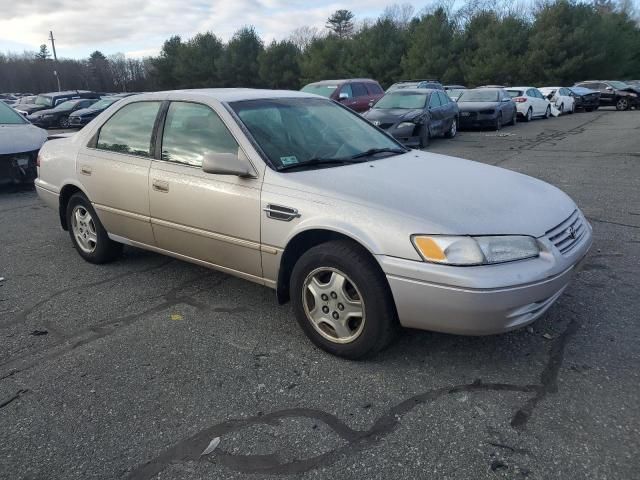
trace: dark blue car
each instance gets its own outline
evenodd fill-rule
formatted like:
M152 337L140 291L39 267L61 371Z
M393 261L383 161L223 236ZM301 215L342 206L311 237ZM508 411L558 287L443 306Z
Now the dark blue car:
M73 128L81 128L87 124L114 103L123 98L134 94L120 94L111 96L104 97L89 107L76 111L69 116L69 126Z

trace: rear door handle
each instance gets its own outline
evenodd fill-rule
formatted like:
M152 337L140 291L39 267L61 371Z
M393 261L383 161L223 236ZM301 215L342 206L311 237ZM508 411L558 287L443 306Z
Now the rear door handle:
M92 168L89 166L84 165L80 167L80 171L82 174L90 176L92 173Z
M169 192L169 183L165 181L154 179L152 183L152 186L153 190L160 192L165 193Z

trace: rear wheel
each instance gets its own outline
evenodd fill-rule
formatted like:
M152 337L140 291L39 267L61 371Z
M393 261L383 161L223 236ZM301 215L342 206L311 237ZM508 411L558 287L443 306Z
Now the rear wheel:
M76 193L70 199L68 203L66 212L68 229L73 243L77 251L86 261L97 264L106 263L115 259L121 254L123 245L113 241L109 238L96 213L91 204L84 194L80 193Z
M294 267L291 278L292 302L298 322L305 333L315 345L330 353L347 358L355 359L374 354L388 345L393 338L398 326L395 306L385 276L360 246L349 241L341 240L322 244L308 250L298 261Z
M628 100L624 97L620 97L616 102L616 110L621 111L628 110L630 105Z
M527 111L527 112L524 118L525 120L525 122L529 122L532 120L533 116L532 108L530 107Z
M496 117L496 119L494 125L494 130L499 131L502 127L502 115L500 112Z
M454 118L451 125L449 129L444 135L448 138L454 138L457 133L458 125L458 120L455 116Z

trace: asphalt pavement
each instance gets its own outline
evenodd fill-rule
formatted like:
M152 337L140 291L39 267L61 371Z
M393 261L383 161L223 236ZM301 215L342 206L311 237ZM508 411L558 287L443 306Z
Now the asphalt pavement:
M487 131L461 132L455 139L433 139L428 151L472 159L531 175L562 188L579 204L593 225L595 243L585 265L565 294L532 328L490 337L464 337L407 330L390 349L369 361L351 362L330 356L312 346L295 323L290 306L278 306L273 291L230 276L145 251L126 247L123 259L105 266L90 265L79 257L53 211L46 208L31 189L0 192L0 348L0 479L281 479L566 479L629 480L640 476L640 111L598 110ZM221 441L210 454L200 455L216 437Z

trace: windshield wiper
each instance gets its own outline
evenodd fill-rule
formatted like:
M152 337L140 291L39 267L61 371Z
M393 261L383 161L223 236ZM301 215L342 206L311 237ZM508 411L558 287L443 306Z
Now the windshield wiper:
M357 160L354 158L328 158L316 157L304 162L280 166L277 171L292 170L290 169L313 167L317 166L334 164L337 165L341 165L357 163L361 163L361 160Z
M394 148L374 148L366 151L352 156L351 159L357 159L370 156L381 153L393 153L400 154L408 152L404 149Z

